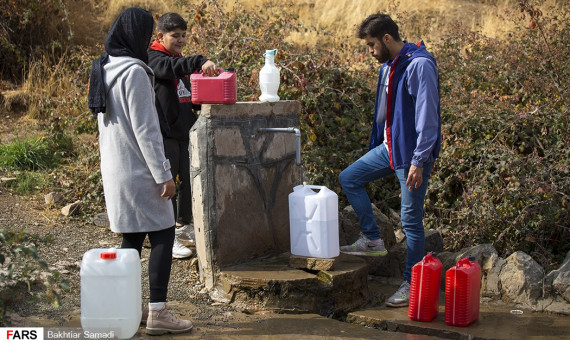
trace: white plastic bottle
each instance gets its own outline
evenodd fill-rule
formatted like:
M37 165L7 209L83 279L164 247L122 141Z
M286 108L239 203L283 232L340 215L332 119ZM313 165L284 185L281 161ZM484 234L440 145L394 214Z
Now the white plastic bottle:
M324 186L306 185L300 185L293 188L294 191L288 195L289 205L290 229L291 254L300 256L322 258L333 258L338 256L340 252L339 242L338 197L336 193ZM314 191L318 189L318 193Z
M265 65L261 70L259 74L259 80L260 88L262 93L258 100L264 102L274 102L279 101L279 97L277 93L279 88L280 82L280 72L277 68L274 63L274 58L278 50L274 49L275 50L266 50L266 53L264 53L265 61Z
M95 334L100 333L110 334L114 337L121 339L132 338L139 328L142 313L141 304L141 266L138 252L134 249L112 249L92 249L87 251L83 257L80 270L81 282L81 325L84 331Z

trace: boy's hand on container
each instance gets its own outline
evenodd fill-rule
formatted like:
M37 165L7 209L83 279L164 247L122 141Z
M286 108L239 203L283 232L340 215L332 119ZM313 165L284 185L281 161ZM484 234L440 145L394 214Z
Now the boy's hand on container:
M208 61L203 64L201 69L204 74L211 76L215 75L218 73L218 69L215 64L211 61L208 60Z
M171 199L176 193L176 187L174 182L172 178L171 180L167 181L168 182L163 183L163 191L161 195L161 197L166 197L169 199Z

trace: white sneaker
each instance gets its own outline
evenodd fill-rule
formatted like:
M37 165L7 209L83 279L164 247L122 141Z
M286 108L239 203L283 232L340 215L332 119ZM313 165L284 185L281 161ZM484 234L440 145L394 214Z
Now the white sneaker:
M192 250L183 245L178 239L178 237L175 237L175 238L172 251L172 257L178 259L186 258L191 256L192 254Z
M195 234L193 225L188 224L181 227L176 227L175 232L176 238L182 242L186 242L195 243Z
M386 305L392 307L401 307L408 306L409 304L410 287L410 283L406 281L404 281L399 288L395 294L393 295L386 301Z
M340 248L340 252L348 254L356 255L375 256L384 256L388 253L383 243L382 239L372 241L362 234L359 239L351 245L341 246Z

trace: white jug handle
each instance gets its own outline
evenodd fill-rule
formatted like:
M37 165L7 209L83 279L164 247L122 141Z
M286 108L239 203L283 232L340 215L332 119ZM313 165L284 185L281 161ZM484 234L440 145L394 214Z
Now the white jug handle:
M304 185L307 187L311 189L315 189L322 190L323 188L327 188L325 186L311 185Z

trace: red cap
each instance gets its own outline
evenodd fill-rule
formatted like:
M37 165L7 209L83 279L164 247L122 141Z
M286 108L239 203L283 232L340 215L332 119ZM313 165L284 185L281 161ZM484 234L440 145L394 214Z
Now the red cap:
M100 254L100 258L106 260L111 260L116 259L116 252L103 252L101 253Z

